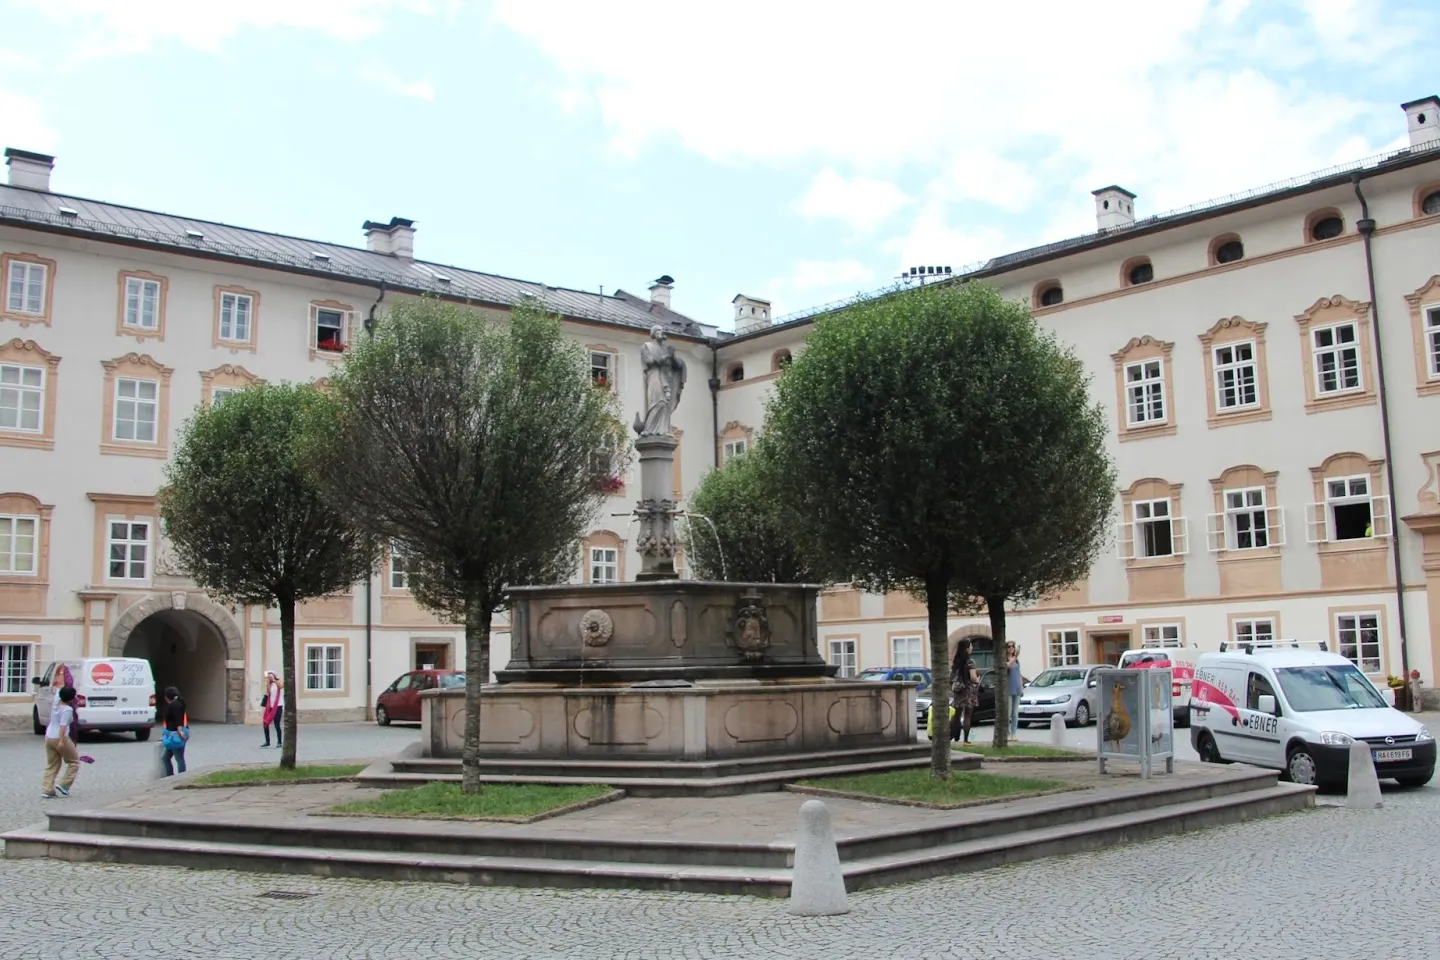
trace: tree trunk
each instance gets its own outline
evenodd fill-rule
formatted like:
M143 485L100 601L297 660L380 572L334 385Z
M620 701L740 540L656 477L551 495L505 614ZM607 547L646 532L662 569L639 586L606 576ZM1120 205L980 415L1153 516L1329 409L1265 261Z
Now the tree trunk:
M950 736L949 732L950 680L948 641L948 577L936 576L927 581L926 593L932 681L931 688L933 727L931 769L932 778L942 780L950 777Z
M297 717L298 709L295 637L295 602L293 597L282 597L279 601L282 655L282 680L284 695L284 706L282 725L284 739L281 751L280 768L290 770L296 768L297 752L296 738L298 726Z
M1005 748L1009 740L1010 697L1008 659L1005 652L1006 638L1006 615L1004 599L986 598L992 639L996 653L995 676L995 699L996 706L993 741L994 748Z
M481 689L488 680L489 668L489 644L491 631L492 607L487 603L472 598L467 605L466 628L466 684L465 701L466 717L463 748L462 771L462 791L468 794L480 793L482 788L479 757L481 724Z

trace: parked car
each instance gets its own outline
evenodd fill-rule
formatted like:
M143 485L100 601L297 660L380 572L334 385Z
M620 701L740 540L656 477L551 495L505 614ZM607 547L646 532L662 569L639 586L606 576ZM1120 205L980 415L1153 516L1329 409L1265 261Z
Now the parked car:
M1060 714L1069 726L1087 726L1097 715L1097 679L1095 672L1105 668L1101 665L1077 665L1046 669L1022 690L1019 725L1025 727L1032 723L1049 723L1052 715Z
M979 672L980 687L978 698L978 705L971 724L993 723L996 713L996 695L995 691L996 671L991 668ZM928 715L933 699L927 694L916 698L917 714L917 727L922 731L927 729ZM1022 678L1024 684L1029 684L1030 680Z
M906 667L873 667L862 670L855 679L870 681L903 681L916 682L918 685L916 689L917 696L929 692L931 681L931 672L928 668Z
M1190 726L1190 706L1195 665L1200 653L1195 645L1179 645L1167 647L1153 641L1146 641L1140 649L1126 651L1120 658L1118 666L1123 669L1167 668L1172 670L1172 701L1175 726L1181 728Z
M465 685L465 672L450 670L426 669L404 673L378 695L375 710L375 720L380 725L389 725L392 721L409 722L421 722L421 704L420 693L426 690L460 688Z

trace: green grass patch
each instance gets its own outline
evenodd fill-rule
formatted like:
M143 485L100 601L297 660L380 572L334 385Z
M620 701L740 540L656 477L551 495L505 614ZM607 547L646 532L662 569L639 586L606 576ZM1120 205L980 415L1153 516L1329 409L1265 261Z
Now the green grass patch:
M1049 746L1024 743L1011 743L1002 749L997 749L991 744L970 743L972 744L954 744L952 748L954 752L961 752L981 755L988 757L1063 757L1079 759L1086 758L1083 753L1074 750Z
M274 767L224 770L215 771L196 778L193 783L199 785L251 784L260 783L281 783L300 780L346 778L355 776L366 768L366 764L350 764L346 765L301 765L289 770Z
M1067 788L1069 784L1056 780L1016 777L980 772L953 772L948 780L933 780L927 767L854 776L813 779L799 782L801 786L869 796L934 804L950 804Z
M433 782L418 787L384 792L374 798L346 803L331 808L332 813L426 818L529 818L575 804L604 797L614 792L612 787L601 785L556 786L533 784L485 784L479 794L464 794L459 784L448 782Z

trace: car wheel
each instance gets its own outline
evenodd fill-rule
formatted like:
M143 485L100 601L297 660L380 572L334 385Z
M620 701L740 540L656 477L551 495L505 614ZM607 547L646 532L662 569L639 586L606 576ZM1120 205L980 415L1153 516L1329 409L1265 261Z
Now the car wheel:
M1412 788L1417 788L1422 787L1429 783L1433 776L1433 770L1422 775L1417 775L1399 776L1395 778L1397 783L1403 787Z
M147 728L139 729L135 731L136 740L141 742L148 741L151 737L151 728Z
M1204 733L1199 739L1197 746L1197 752L1201 762L1219 764L1228 762L1221 757L1215 739L1208 733Z
M1090 707L1086 701L1082 701L1076 706L1075 715L1075 722L1076 726L1083 727L1088 726L1091 718L1090 713Z
M46 726L40 722L38 711L38 707L32 707L32 715L33 733L36 735L44 735L46 731Z
M1295 783L1303 785L1318 785L1318 767L1311 753L1304 746L1296 746L1288 753L1285 774L1286 778Z
M375 718L378 725L387 726L391 724L391 718L386 709L382 706L377 706L375 714Z

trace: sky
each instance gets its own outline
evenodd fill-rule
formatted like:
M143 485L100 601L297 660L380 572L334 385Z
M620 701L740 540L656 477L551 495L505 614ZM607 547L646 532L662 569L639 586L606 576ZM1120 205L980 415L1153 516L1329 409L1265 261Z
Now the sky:
M0 145L56 154L55 191L325 241L363 245L363 220L414 219L420 258L576 289L643 292L662 273L675 277L674 309L728 328L735 293L770 299L776 317L888 285L908 265L965 266L995 255L1095 230L1092 190L1115 182L1135 192L1142 217L1389 150L1407 142L1401 102L1440 92L1440 4L1432 0L1010 0L1004 3L734 0L721 4L605 0L0 0Z

